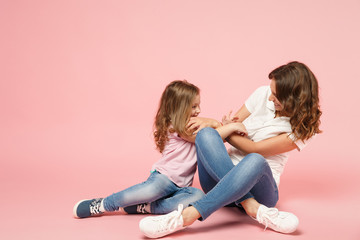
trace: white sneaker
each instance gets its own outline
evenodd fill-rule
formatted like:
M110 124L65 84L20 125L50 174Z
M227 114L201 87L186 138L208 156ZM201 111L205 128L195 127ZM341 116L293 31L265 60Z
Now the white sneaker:
M178 210L176 210L172 212L165 215L157 216L153 216L144 218L140 221L139 226L140 230L142 231L144 235L150 238L158 238L175 232L184 229L183 225L183 221L182 214L183 206L184 205L180 204L178 206Z
M269 208L263 205L260 205L260 206L257 213L256 220L260 223L264 225L265 225L265 231L268 227L278 232L285 233L290 233L294 232L297 228L299 221L297 217L293 214L288 212L282 212L275 208Z

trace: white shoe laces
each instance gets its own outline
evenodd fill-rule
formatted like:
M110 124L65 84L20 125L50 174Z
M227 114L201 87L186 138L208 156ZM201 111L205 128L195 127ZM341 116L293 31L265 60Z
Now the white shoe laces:
M294 214L287 212L280 211L276 208L269 208L263 205L261 205L258 210L257 214L256 219L259 223L265 225L265 227L264 232L267 228L271 228L275 231L283 233L291 233L295 231L296 231L299 221L297 217Z
M270 223L270 225L274 224L274 220L279 217L279 213L278 209L274 208L268 208L266 212L262 212L260 215L260 219L257 219L259 223L266 225L265 226L264 232L268 227Z
M142 214L148 213L146 210L146 205L148 204L144 203L146 204L141 204L137 205L137 212L140 213L144 213Z
M157 226L156 232L172 231L178 227L179 218L181 217L183 206L184 205L180 204L177 211L173 211L172 213L165 215L160 218L156 218L153 220L159 223Z
M102 213L100 210L100 207L102 199L97 198L99 199L94 199L90 204L90 211L91 215L94 215Z

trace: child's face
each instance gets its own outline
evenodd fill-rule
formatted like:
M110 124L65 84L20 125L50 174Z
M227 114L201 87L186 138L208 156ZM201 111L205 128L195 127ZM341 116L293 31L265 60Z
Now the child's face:
M192 117L197 117L200 113L201 112L200 105L200 95L197 95L194 99L192 103L191 116Z

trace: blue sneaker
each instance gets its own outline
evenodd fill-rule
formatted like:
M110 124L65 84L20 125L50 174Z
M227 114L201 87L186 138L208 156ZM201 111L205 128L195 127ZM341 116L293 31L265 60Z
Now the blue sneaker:
M102 211L100 211L101 201L102 203L103 198L95 198L97 199L86 200L82 200L77 203L74 207L73 210L73 214L75 218L85 218L100 215L104 212Z

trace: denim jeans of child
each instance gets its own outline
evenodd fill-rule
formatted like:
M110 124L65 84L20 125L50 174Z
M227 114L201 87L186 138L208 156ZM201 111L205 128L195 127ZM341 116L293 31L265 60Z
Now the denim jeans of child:
M185 208L192 202L201 198L204 194L201 190L191 187L186 187L180 188L175 184L166 176L154 170L150 175L146 181L130 187L122 191L112 194L104 199L104 207L106 211L117 211L120 207L124 208L127 213L138 213L137 208L138 204L150 203L150 212L154 214L165 214L177 209L179 204L183 204Z
M204 128L198 132L195 143L198 157L198 170L200 183L206 195L196 202L191 203L199 212L202 217L200 220L205 220L211 214L220 208L229 204L234 203L239 206L241 202L249 198L254 198L260 203L269 207L274 207L278 200L278 189L270 168L264 157L255 153L248 154L236 165L233 164L228 154L223 141L217 131L211 128Z

